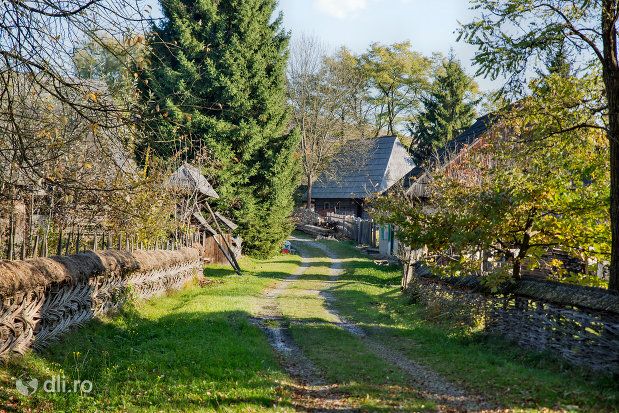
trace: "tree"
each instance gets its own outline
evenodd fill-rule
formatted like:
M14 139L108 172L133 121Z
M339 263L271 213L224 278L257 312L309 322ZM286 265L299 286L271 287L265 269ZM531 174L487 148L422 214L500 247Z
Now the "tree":
M44 183L49 186L93 191L114 191L120 189L114 185L88 186L93 181L80 179L80 173L68 173L58 176L50 173L62 155L71 154L71 146L84 137L77 133L67 133L72 127L75 131L83 126L93 131L95 147L100 144L99 139L104 136L126 134L125 126L132 123L134 113L113 105L106 93L97 83L74 79L73 45L78 41L86 41L96 33L107 33L111 36L123 34L134 42L139 42L143 39L137 35L145 21L144 10L127 1L121 0L106 2L71 0L56 2L37 0L29 2L11 1L3 2L3 22L0 26L0 127L0 169L15 169L26 185L38 186ZM0 184L15 185L15 174L0 174ZM68 161L64 166L70 169Z
M247 253L264 256L273 253L290 233L291 225L287 219L292 209L292 195L297 182L298 161L295 155L298 143L298 133L286 131L289 119L285 97L285 76L288 36L281 28L282 17L271 19L276 6L275 0L230 0L197 2L189 0L174 0L163 3L164 20L154 28L149 40L152 50L148 59L153 63L142 74L142 88L155 116L151 124L155 128L148 144L162 156L169 157L180 148L188 160L203 149L208 150L213 160L212 172L220 197L219 208L228 208L237 222Z
M84 79L97 79L105 82L111 94L114 98L117 106L135 105L135 82L134 73L137 68L143 68L146 63L144 60L145 44L131 37L117 38L106 32L92 33L78 45L73 53L73 60L77 77Z
M411 146L413 158L418 165L422 164L425 159L440 148L448 141L462 132L470 126L475 117L475 111L474 107L477 101L473 100L473 94L477 91L477 86L472 78L466 75L458 60L451 54L448 59L442 62L442 72L437 75L427 96L422 97L421 102L423 106L423 111L410 122L409 129L412 133L413 139ZM415 142L416 146L412 147Z
M371 126L371 114L373 107L370 101L370 80L363 69L360 56L350 52L346 47L342 47L335 55L328 57L325 61L331 81L331 86L341 93L345 98L340 109L340 115L342 123L342 134L348 138L364 138L377 135L377 130Z
M292 46L287 72L288 84L287 90L290 104L292 108L292 125L298 128L301 136L300 153L302 169L307 181L307 208L311 209L313 183L342 144L343 138L339 132L341 121L341 110L346 99L341 90L332 84L333 77L325 63L326 54L325 47L315 38L301 36Z
M486 278L492 287L508 279L519 279L524 260L534 267L547 248L559 248L587 262L589 258L605 260L610 252L608 220L608 159L601 156L609 146L600 129L573 129L566 137L556 133L567 127L598 121L597 116L586 106L573 103L584 100L599 104L599 77L590 76L583 79L563 78L556 74L530 84L532 95L498 117L489 134L469 150L458 154L457 160L436 170L432 175L429 206L404 200L382 199L375 204L381 210L377 218L400 227L398 237L411 243L412 248L427 247L431 256L445 256L446 259L430 261L436 270L452 274L478 272L485 255L495 254L511 264ZM599 279L584 272L565 281L597 285L603 284ZM560 115L550 122L547 117L549 111Z
M551 55L560 47L569 47L580 55L588 51L597 66L601 67L606 104L597 109L604 112L604 129L610 144L610 207L612 246L609 289L619 290L619 68L617 56L617 23L619 16L619 0L526 0L504 1L475 0L473 8L482 12L481 17L461 27L459 37L479 48L474 61L479 67L477 74L495 78L502 74L509 77L508 85L514 90L520 90L527 68L545 56ZM591 128L588 124L574 126L574 128Z
M361 56L361 65L366 75L370 80L370 84L374 93L370 98L377 110L376 119L377 131L386 126L388 134L396 135L400 123L406 118L418 107L421 94L427 89L429 84L428 77L432 62L418 53L411 50L410 41L387 46L376 43L371 44L369 51Z

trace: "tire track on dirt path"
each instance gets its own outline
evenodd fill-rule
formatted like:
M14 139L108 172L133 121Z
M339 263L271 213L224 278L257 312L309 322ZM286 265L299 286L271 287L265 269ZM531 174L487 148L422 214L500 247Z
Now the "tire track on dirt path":
M335 297L330 293L329 288L338 280L338 276L344 272L341 258L322 243L316 242L306 242L310 246L322 250L331 263L328 281L322 290L321 295L325 301L327 311L337 318L338 322L334 323L346 331L360 338L366 345L369 350L392 365L398 368L408 376L416 386L418 391L425 397L437 403L442 406L441 410L452 411L490 411L495 412L508 410L498 408L481 395L473 394L467 392L450 382L432 370L411 359L398 350L387 347L369 334L365 329L353 322L341 316L329 303L335 301Z
M297 270L274 286L263 291L262 300L258 315L252 319L266 334L270 344L279 355L279 361L291 379L292 383L280 383L284 386L288 386L293 395L293 406L297 411L316 412L357 412L346 399L346 395L337 391L336 386L326 384L320 372L303 353L293 340L289 332L287 323L277 303L277 299L309 268L310 264L306 258L302 257L302 262ZM305 241L304 239L291 237L293 241Z

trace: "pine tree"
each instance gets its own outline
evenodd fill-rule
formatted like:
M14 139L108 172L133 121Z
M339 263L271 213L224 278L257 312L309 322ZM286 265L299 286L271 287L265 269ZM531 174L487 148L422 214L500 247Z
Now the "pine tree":
M281 29L281 15L271 23L271 18L276 6L276 0L169 0L162 3L164 22L154 29L150 41L152 49L149 69L143 73L143 90L157 116L153 119L154 131L149 144L161 156L169 156L179 149L186 150L189 158L200 149L206 148L215 161L215 183L221 198L218 206L231 209L230 213L239 225L239 233L244 239L244 252L264 256L273 252L290 233L291 225L286 219L292 209L292 194L297 183L298 162L295 157L299 134L286 132L289 116L285 103L285 71L289 35Z
M464 71L455 56L451 55L442 65L443 72L434 79L432 91L426 96L422 98L423 110L409 126L417 146L411 149L413 158L417 164L421 164L447 142L470 126L475 117L474 105L478 102L472 101L469 96L476 88L474 81Z

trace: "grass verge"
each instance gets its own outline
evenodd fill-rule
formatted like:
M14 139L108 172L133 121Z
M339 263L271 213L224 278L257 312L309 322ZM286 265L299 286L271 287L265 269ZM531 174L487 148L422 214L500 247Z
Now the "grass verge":
M43 354L31 353L23 357L16 357L7 365L0 368L0 410L9 411L145 411L291 411L290 396L285 385L286 377L261 330L249 322L253 309L262 290L295 270L299 263L298 256L278 256L270 261L243 259L241 266L249 276L226 278L232 271L222 267L207 267L205 277L221 279L225 281L202 288L196 284L168 296L137 303L114 316L93 320L84 328L70 333L61 342L51 346ZM44 392L42 382L59 376L73 391L73 380L90 381L93 387L91 392ZM23 396L16 391L15 381L19 377L39 379L39 389L33 396Z
M547 354L529 352L501 338L465 329L434 313L430 315L427 310L400 293L400 270L397 266L379 267L353 247L352 243L328 241L323 241L342 258L345 271L339 278L339 283L330 291L337 299L334 304L340 314L362 325L384 344L401 351L411 358L422 362L462 387L472 389L497 400L505 406L516 410L537 411L546 409L590 411L619 411L619 392L615 379L601 376L570 365Z

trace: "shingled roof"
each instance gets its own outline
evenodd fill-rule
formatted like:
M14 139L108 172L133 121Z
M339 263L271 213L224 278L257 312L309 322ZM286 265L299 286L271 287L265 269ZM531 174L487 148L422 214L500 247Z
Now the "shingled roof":
M432 170L438 166L445 166L455 159L464 150L472 145L489 129L491 125L496 119L496 115L491 113L478 118L471 126L462 133L449 141L432 156L427 160L423 166L417 166L404 177L404 184L405 188L409 188L408 192L418 196L425 196L425 186L428 182L428 178L426 172Z
M166 186L174 190L185 191L183 192L192 193L197 191L211 198L219 198L219 196L207 180L202 174L199 169L191 165L184 163L170 176L166 182Z
M313 186L312 195L313 199L331 199L364 198L369 197L376 193L383 193L415 167L414 162L396 136L350 141L347 147L341 152L339 158L345 157L354 158L352 162L343 162L338 158L321 176Z

